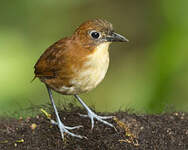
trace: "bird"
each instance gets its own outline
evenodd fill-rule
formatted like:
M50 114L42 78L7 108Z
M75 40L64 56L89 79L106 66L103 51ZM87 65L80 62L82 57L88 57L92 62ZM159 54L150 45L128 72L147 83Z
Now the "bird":
M57 125L60 131L62 139L64 139L64 134L67 134L71 136L80 138L84 138L84 136L78 135L71 132L70 130L75 129L82 127L81 125L70 127L64 125L59 116L52 94L52 90L63 95L73 95L87 111L87 115L80 114L81 117L89 117L91 121L91 130L94 126L94 119L111 127L115 127L110 123L105 120L108 119L113 118L113 116L99 116L86 105L79 95L79 94L86 93L97 87L101 82L104 78L108 69L109 63L109 45L113 42L128 42L128 39L121 35L115 32L111 23L103 19L96 18L86 21L79 26L71 36L62 38L53 44L48 48L43 53L38 60L34 66L34 79L39 78L45 85L47 89L49 97L55 112L56 120L57 121L51 120L51 124Z

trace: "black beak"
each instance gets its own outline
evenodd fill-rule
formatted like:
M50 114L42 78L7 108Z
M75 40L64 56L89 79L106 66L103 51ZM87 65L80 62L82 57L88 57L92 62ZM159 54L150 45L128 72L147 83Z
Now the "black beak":
M111 33L111 34L106 37L106 41L111 42L127 42L130 41L123 36L114 32Z

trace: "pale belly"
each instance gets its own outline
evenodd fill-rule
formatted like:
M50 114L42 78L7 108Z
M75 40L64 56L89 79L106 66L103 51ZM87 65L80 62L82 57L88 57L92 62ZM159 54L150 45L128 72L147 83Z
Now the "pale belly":
M89 56L88 55L88 59L83 66L83 68L79 70L75 70L75 71L77 75L75 78L70 81L71 87L67 87L63 86L58 90L61 92L67 94L78 94L90 91L91 90L97 86L104 78L108 69L109 63L109 55L108 48L109 44L108 43L105 45L101 45L101 47L98 48L95 53ZM102 50L101 48L102 47Z
M90 67L86 70L82 71L80 71L79 76L71 81L71 82L78 91L80 93L87 92L91 90L97 86L104 78L106 74L109 64L109 59L107 59L104 64L104 62L98 62L101 63L95 66Z

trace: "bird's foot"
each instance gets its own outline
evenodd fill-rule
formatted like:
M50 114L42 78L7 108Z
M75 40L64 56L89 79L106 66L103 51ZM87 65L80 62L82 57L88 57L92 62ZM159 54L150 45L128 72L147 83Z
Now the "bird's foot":
M89 109L88 111L88 115L78 114L82 117L89 117L91 120L91 129L93 129L94 125L94 119L95 119L113 128L116 130L116 129L113 124L112 124L104 120L106 119L110 119L116 117L114 116L100 116L96 114L92 111Z
M66 126L60 121L57 122L53 120L50 120L52 124L57 125L58 126L63 140L64 140L64 133L65 133L74 137L76 137L82 139L84 138L87 139L87 137L75 134L69 131L70 130L77 129L82 127L84 127L80 125L78 126L70 127Z

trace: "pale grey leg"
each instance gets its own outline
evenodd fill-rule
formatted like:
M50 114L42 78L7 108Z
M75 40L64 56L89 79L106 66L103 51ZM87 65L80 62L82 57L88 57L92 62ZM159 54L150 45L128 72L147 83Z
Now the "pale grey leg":
M84 115L80 114L80 116L85 117L89 117L91 120L91 129L93 129L94 125L94 118L99 121L111 127L112 127L116 130L114 126L110 123L109 123L106 121L102 119L109 119L115 117L113 116L99 116L92 111L83 101L78 95L74 95L75 97L87 111L88 113L88 115Z
M51 119L51 123L57 125L59 127L61 134L63 140L64 138L64 133L66 133L74 137L77 137L83 139L81 138L86 138L83 136L77 135L73 133L72 133L69 131L68 130L76 129L82 127L82 126L69 127L64 125L60 119L58 112L53 99L51 89L47 86L46 86L47 88L51 103L52 103L55 113L56 117L56 121L52 120Z

